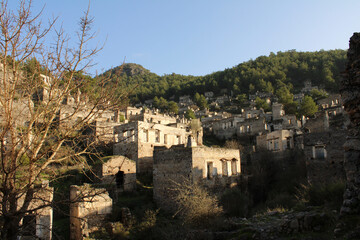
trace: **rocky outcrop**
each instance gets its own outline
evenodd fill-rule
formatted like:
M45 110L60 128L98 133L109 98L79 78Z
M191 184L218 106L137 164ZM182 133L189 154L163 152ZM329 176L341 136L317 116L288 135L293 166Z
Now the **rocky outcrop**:
M347 140L344 146L345 153L344 158L344 168L346 173L347 183L344 198L343 205L340 212L340 221L335 231L338 236L346 234L348 239L351 239L352 233L360 233L360 33L354 33L350 40L349 50L347 54L348 60L341 90L342 99L345 110L349 116L350 122Z

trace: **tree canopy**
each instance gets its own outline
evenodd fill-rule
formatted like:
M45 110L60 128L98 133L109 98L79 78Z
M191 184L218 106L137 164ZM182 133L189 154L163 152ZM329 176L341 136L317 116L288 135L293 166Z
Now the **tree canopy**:
M315 102L312 98L311 96L305 96L300 105L299 114L308 117L314 116L314 114L318 111L318 107Z
M136 102L154 98L155 96L169 99L173 97L177 98L182 95L189 95L193 96L196 91L200 96L208 91L212 91L216 95L220 95L221 89L227 89L229 93L231 90L235 96L242 94L248 95L257 92L275 93L288 91L292 94L298 93L304 86L304 81L311 81L312 85L322 87L328 92L337 92L346 61L346 50L336 50L309 52L298 52L292 49L291 51L272 53L268 56L260 56L254 60L250 60L228 69L203 76L186 76L173 73L160 76L145 69L142 66L134 64L126 64L109 70L97 77L98 78L107 77L116 82L119 89L126 89L131 95L131 101ZM287 105L291 105L291 101L287 101Z

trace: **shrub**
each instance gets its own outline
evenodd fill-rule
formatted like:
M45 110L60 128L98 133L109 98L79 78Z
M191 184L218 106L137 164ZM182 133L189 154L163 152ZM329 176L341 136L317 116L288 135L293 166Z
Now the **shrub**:
M249 210L252 204L250 198L248 194L244 193L238 188L231 188L233 189L228 189L222 194L220 199L220 203L223 208L225 213L229 216L240 217L247 217L249 213Z
M174 215L179 215L184 223L199 227L204 226L208 226L212 224L217 217L221 216L223 213L223 209L218 204L218 200L216 196L212 195L198 184L193 183L189 180L185 180L181 183L174 183L173 191L174 191L173 199L177 207L177 211Z
M343 199L343 194L345 187L345 183L340 180L334 183L326 184L315 184L301 185L297 192L296 196L299 202L307 205L314 206L323 206L330 209L334 210L338 210L341 206Z

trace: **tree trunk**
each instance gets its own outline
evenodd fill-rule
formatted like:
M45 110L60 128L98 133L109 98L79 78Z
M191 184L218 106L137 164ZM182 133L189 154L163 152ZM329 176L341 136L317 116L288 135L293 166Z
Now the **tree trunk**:
M1 239L6 240L17 240L20 230L20 217L10 216L8 217L4 217L3 229L1 231Z

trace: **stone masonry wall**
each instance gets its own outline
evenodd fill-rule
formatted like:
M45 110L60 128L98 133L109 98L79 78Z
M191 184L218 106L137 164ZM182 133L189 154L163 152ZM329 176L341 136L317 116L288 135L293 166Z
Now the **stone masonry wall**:
M158 205L167 210L174 210L175 206L172 200L172 190L174 187L174 183L182 183L186 180L189 180L210 188L219 187L223 188L235 185L237 179L241 172L240 154L238 149L209 148L207 147L194 147L174 146L168 149L164 147L155 147L154 152L153 189L154 199Z
M360 33L354 33L350 40L350 46L347 55L348 61L341 88L342 99L345 111L348 113L350 121L349 131L347 140L344 146L345 153L344 166L347 179L347 183L345 192L343 205L340 212L342 219L346 218L346 216L359 217L360 211ZM335 233L341 233L341 229L348 227L344 220L335 231ZM355 231L360 235L360 222L358 218L357 225Z
M164 209L173 210L175 206L172 204L171 197L171 192L174 183L180 183L184 181L184 179L189 179L191 175L192 169L192 148L184 148L184 146L174 146L168 150L164 147L155 147L154 151L153 182L153 193L155 202Z
M112 156L109 160L102 164L96 167L97 176L100 178L101 183L108 184L113 184L117 186L123 188L120 190L126 191L130 191L135 190L136 186L136 162L123 156ZM121 187L117 181L116 176L120 171L124 172L123 173L123 184Z
M112 209L112 200L109 195L105 189L96 189L92 187L88 184L84 184L86 185L80 186L73 185L70 189L70 202L71 200L70 209L70 240L80 240L88 237L90 233L97 230L103 224L105 219L107 215L111 213Z
M342 147L346 140L346 135L345 130L337 129L333 129L330 131L304 134L304 152L307 158L306 163L307 169L308 181L312 183L324 183L329 184L339 180L345 180L345 174L343 166L344 152ZM323 145L327 155L325 158L321 159L314 158L314 146L319 144Z

